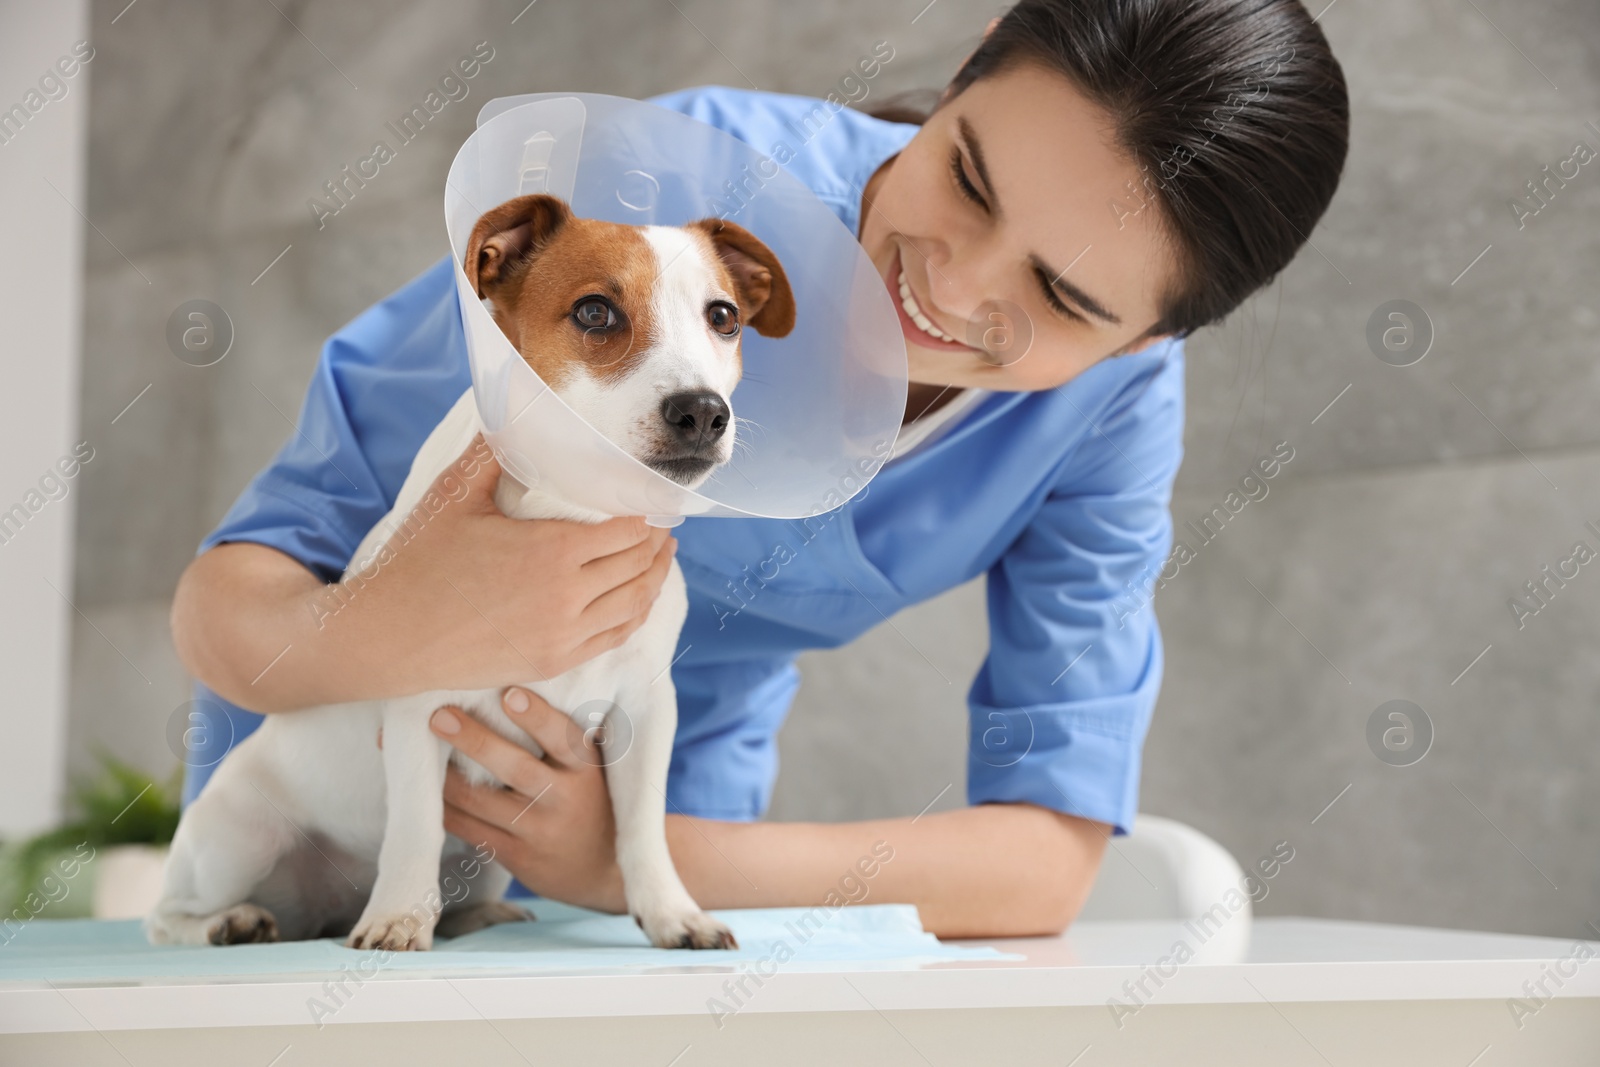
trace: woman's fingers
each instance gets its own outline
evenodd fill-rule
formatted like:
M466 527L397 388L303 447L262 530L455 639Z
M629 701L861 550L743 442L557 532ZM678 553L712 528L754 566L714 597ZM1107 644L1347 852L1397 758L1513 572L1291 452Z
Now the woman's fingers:
M499 827L480 818L472 812L447 802L444 809L443 825L446 831L475 847L488 847L503 864L511 857L516 855L522 844L514 835Z
M640 614L617 626L594 635L587 639L572 652L574 662L583 663L602 653L620 646L648 619L648 612Z
M434 734L483 766L502 782L531 799L537 796L554 781L554 768L526 749L500 736L457 708L446 706L438 709L430 716L429 725Z
M592 559L581 567L581 571L599 595L647 571L654 562L665 542L672 537L666 528L649 528L647 535L641 540L621 550Z
M556 709L541 697L529 690L519 687L511 687L502 692L502 705L509 718L528 734L544 753L547 761L561 767L570 767L579 756L573 752L573 740L577 733L572 720L563 712Z
M620 516L595 524L582 524L581 534L582 542L578 554L580 566L586 566L596 560L626 551L653 537L653 528L648 525L641 516Z
M532 825L534 819L527 815L535 800L517 791L489 786L471 784L459 771L452 769L447 775L443 792L445 802L471 814L482 821L513 834Z
M669 571L678 543L675 539L669 539L659 549L646 569L597 597L580 614L580 624L597 633L612 629L637 619L641 623L656 598Z

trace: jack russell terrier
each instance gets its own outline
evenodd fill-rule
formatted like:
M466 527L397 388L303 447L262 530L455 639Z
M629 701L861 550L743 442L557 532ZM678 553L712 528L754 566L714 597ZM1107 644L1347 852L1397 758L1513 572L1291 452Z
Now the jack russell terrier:
M428 692L404 698L329 706L271 715L223 761L179 822L167 864L162 898L143 923L151 943L216 944L347 935L347 947L426 951L433 940L531 916L501 898L512 876L496 862L479 863L468 844L443 829L443 783L450 760L475 784L500 784L487 770L430 733L427 719L440 706L452 704L523 747L538 749L502 711L499 690ZM543 381L599 432L666 477L693 489L731 458L736 433L729 398L742 375L741 325L776 338L792 331L796 308L788 279L773 252L743 227L712 217L680 227L630 226L578 218L555 196L529 195L510 200L480 217L469 240L463 267L478 296L490 304L496 322ZM669 669L687 610L686 584L675 559L646 621L625 643L551 679L524 686L568 714L599 700L627 710L633 743L621 756L608 754L605 775L616 821L616 852L629 912L656 947L737 948L732 931L700 909L678 877L665 842L665 789L678 711ZM422 445L392 511L363 540L353 560L370 561L483 428L470 388ZM494 495L498 508L513 519L557 518L598 524L610 517L525 486L503 471ZM450 899L440 897L441 865L450 866Z

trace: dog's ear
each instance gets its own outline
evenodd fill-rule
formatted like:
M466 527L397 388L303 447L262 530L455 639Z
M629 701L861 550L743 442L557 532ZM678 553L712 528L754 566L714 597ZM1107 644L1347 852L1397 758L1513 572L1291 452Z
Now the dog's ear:
M477 222L470 237L463 265L467 278L480 298L487 298L495 287L507 281L515 264L537 251L567 223L573 219L572 211L563 200L545 193L516 197L485 213Z
M796 318L796 307L791 287L784 271L775 254L759 239L743 227L723 219L707 218L690 223L687 228L701 230L710 238L722 262L733 278L744 320L761 334L771 337L783 337L793 330Z

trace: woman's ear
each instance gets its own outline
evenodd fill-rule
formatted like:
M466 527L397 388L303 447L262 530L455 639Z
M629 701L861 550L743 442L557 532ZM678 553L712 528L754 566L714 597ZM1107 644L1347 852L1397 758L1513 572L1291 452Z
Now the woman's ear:
M1178 334L1172 333L1164 333L1144 336L1131 341L1124 347L1110 354L1114 356L1129 355L1138 353L1157 343L1175 338Z

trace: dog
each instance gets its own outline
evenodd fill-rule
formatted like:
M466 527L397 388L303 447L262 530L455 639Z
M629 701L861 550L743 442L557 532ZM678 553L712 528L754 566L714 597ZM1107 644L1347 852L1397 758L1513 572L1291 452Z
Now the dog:
M502 712L499 690L427 692L404 698L320 707L267 716L257 731L236 746L184 813L174 836L160 899L143 923L154 944L220 944L347 935L345 945L359 949L428 950L434 940L532 916L502 898L512 875L443 829L443 782L451 761L475 784L501 784L485 769L430 733L427 719L440 706L453 705L533 752L538 748ZM797 309L788 279L775 254L748 230L713 217L679 227L629 226L579 218L557 197L530 194L503 203L477 220L463 261L465 274L501 329L546 384L607 438L668 478L694 489L731 458L737 432L729 398L742 375L742 328L779 338L792 330ZM654 946L737 948L732 931L697 907L675 870L665 840L665 785L678 712L669 669L687 610L686 584L675 559L644 624L620 646L528 688L568 715L599 700L627 710L632 745L620 758L607 754L606 780L615 815L617 856L629 911ZM370 532L353 556L359 564L379 556L440 475L484 429L469 388L422 445L391 513ZM597 523L610 517L521 484L505 468L494 491L497 508L514 519L558 518ZM449 867L449 899L440 896L441 867Z

